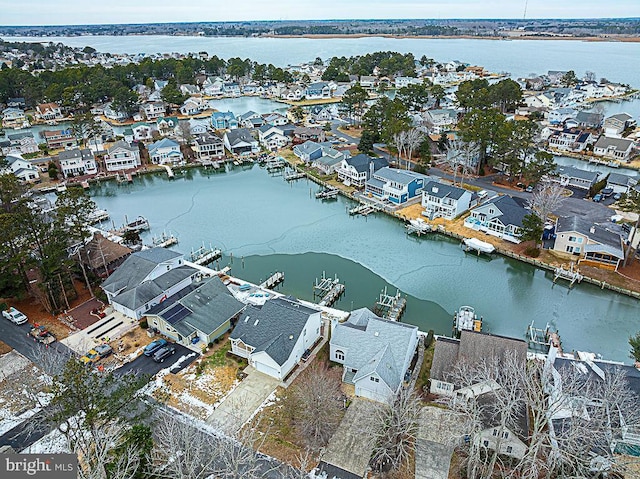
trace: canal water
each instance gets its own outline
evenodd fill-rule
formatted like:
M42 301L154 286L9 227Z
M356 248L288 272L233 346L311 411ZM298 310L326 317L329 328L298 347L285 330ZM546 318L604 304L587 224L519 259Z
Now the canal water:
M548 323L559 330L566 350L580 349L601 353L606 358L628 360L627 338L639 329L640 303L635 299L583 284L570 289L563 283L553 284L551 273L499 256L488 258L467 254L460 247L459 242L439 235L417 238L407 236L401 222L388 216L350 217L346 209L353 204L344 197L330 203L322 203L313 196L319 187L306 179L288 184L282 177L274 177L257 166L233 169L224 173L210 173L194 169L173 181L168 181L165 174L137 177L132 185L119 185L107 181L92 188L91 194L100 207L108 210L116 227L139 214L148 217L152 228L145 238L165 232L177 234L181 243L174 248L187 254L203 244L223 249L224 255L217 266L231 265L233 275L257 283L276 271L284 271L286 280L279 290L306 299L313 299L312 282L323 274L336 275L346 284L346 293L336 306L346 310L366 306L372 308L383 287L393 294L398 289L407 297L408 305L404 320L425 330L434 329L436 333L450 334L453 311L463 305L471 305L485 318L485 330L498 334L523 337L530 322L541 328Z

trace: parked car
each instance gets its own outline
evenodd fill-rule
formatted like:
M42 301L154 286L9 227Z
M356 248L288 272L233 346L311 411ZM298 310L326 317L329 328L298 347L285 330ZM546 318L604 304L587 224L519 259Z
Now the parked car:
M94 349L98 354L100 358L103 358L108 356L112 354L113 350L109 344L104 343L95 347Z
M606 198L610 197L613 193L613 189L611 188L603 188L600 193L605 198Z
M525 191L529 193L532 193L534 190L534 185L529 185L527 186Z
M146 356L151 356L157 351L161 348L167 345L169 343L164 339L159 339L154 341L149 344L144 348L143 353Z
M2 311L2 315L7 319L14 323L14 324L19 325L26 323L28 320L27 316L22 313L14 307L11 307L7 310Z
M98 353L95 349L92 349L89 351L78 360L84 364L94 363L100 360L100 357Z
M304 362L306 362L309 358L311 354L311 350L310 349L306 349L301 357L301 360Z
M48 345L56 341L55 336L44 327L46 326L33 326L27 334L35 339L34 340L43 344Z
M599 202L603 199L601 194L599 193L593 196L593 201L595 202Z
M616 201L620 200L622 196L621 195L620 193L617 193L613 195L613 199Z
M153 355L153 361L161 363L169 356L175 354L176 350L175 346L171 345L166 346L162 347L156 351Z

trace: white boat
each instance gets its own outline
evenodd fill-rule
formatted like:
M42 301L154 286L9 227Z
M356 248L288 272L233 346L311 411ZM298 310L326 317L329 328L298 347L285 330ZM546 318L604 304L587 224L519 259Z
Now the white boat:
M418 232L424 233L432 231L432 227L428 222L421 218L417 218L415 219L411 219L409 222L410 226Z
M466 247L466 251L474 250L478 252L478 254L483 253L490 254L495 251L495 247L491 244L480 240L476 238L466 238L462 241Z
M480 332L482 329L482 317L478 318L473 307L467 306L462 306L454 315L454 335L459 336L461 331L466 330Z

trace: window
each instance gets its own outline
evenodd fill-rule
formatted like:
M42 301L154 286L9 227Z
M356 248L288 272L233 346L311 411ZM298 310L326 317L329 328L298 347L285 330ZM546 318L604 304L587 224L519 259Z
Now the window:
M513 447L511 446L507 446L506 451L508 453L512 453L513 449Z
M493 429L493 436L497 436L497 429Z
M379 379L378 377L370 376L370 380L376 383L379 383Z
M484 440L483 443L484 447L489 447L489 442L488 440Z
M344 361L344 352L340 350L336 350L335 352L335 356L336 360Z
M506 431L502 433L503 438L506 438L504 439L508 438L509 434L509 433L510 432Z

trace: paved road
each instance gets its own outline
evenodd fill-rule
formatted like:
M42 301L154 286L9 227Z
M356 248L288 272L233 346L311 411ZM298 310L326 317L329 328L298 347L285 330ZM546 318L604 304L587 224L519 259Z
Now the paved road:
M113 372L120 375L132 372L136 374L146 374L153 376L163 369L170 368L171 373L176 373L183 369L197 358L199 354L179 344L174 344L176 351L174 355L167 357L163 363L157 363L150 357L142 355L132 361L125 364L121 367ZM180 363L174 367L170 367L180 361Z

